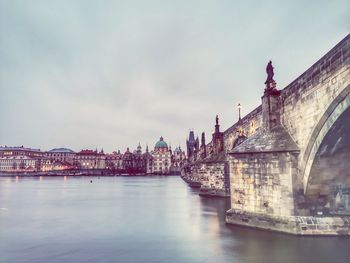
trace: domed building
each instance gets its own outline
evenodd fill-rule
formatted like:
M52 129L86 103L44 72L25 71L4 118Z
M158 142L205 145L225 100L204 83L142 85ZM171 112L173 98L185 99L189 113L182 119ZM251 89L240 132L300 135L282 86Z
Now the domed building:
M169 149L167 144L164 140L163 137L160 137L160 139L155 145L154 151L165 152L169 150L167 149Z
M153 158L152 168L152 172L155 174L169 174L170 170L171 162L171 151L168 146L168 144L164 141L163 137L160 137L160 139L155 145L154 150L151 154Z

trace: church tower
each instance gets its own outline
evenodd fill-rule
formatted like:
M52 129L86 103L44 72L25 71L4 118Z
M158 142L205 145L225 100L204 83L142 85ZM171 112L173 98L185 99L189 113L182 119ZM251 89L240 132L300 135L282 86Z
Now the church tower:
M196 146L196 142L194 134L194 131L192 130L190 130L188 139L186 141L187 150L187 154L188 158L189 158L193 157L195 150Z
M201 159L205 159L206 157L206 147L205 138L205 134L206 133L202 132L201 139L201 145L200 149L201 153Z

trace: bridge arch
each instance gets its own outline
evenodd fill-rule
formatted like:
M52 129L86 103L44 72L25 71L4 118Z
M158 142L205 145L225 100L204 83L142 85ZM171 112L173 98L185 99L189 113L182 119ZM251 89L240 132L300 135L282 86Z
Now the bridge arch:
M315 158L320 149L320 147L325 138L341 115L346 111L350 114L350 84L344 88L344 90L336 97L320 119L315 128L312 134L305 151L303 161L301 167L302 176L304 191L304 193L307 197L310 186L310 177L311 171L315 161Z

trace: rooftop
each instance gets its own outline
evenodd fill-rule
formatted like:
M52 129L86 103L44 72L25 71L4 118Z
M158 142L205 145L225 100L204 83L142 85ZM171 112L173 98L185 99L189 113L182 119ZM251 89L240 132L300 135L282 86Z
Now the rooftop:
M236 147L232 149L232 153L245 153L268 152L278 152L295 151L299 151L298 147L291 137L281 124L273 128L269 133L263 129L261 129L254 134Z
M168 149L168 145L167 144L164 140L163 137L160 137L160 140L155 144L155 148L157 149L161 148L165 148Z
M55 148L49 151L47 152L54 153L76 153L72 150L67 148Z
M9 147L7 146L0 146L0 151L25 151L40 152L40 149L37 149L27 148L23 146L18 147L18 146Z

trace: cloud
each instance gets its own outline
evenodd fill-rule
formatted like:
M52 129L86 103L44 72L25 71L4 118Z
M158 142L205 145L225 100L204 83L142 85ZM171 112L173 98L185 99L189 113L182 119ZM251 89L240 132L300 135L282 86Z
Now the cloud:
M199 135L204 130L209 137L214 123L215 114L219 114L223 129L229 127L237 118L236 104L241 103L246 114L260 103L265 75L264 68L269 58L274 61L277 82L281 89L305 70L347 34L349 27L347 19L348 1L322 1L317 3L296 1L267 1L263 3L252 1L54 1L10 1L0 0L0 116L2 123L0 130L0 144L23 145L45 149L62 146L76 149L102 147L107 151L136 147L139 142L152 146L163 135L168 142L184 145L189 128L194 128Z

